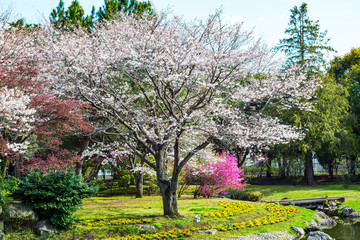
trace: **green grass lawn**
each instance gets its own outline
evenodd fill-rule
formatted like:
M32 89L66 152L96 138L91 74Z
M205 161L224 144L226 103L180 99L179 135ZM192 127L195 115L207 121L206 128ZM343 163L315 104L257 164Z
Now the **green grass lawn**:
M193 199L191 195L185 195L178 199L178 206L180 214L183 215L183 219L177 219L161 218L162 212L162 201L160 196L145 197L141 199L136 199L130 196L100 197L95 197L84 200L82 208L75 213L78 218L78 224L71 230L60 232L47 237L47 239L102 239L112 237L122 236L138 232L133 225L117 225L89 226L84 223L101 221L108 222L112 220L125 219L154 219L151 224L155 226L158 231L178 231L182 229L188 229L192 227L203 227L204 222L209 222L208 226L213 226L219 224L229 224L252 220L263 216L270 213L259 205L261 203L253 203L254 208L252 211L234 216L222 217L201 217L201 223L194 223L193 220L196 214L202 214L221 210L224 208L219 205L219 201L226 202L239 202L231 199L207 199L203 198ZM360 186L350 186L349 189L345 189L340 185L318 186L311 187L299 186L262 186L248 185L247 190L261 191L265 196L264 200L279 200L285 197L293 199L329 196L329 197L342 196L346 197L345 205L360 211ZM221 239L259 233L282 231L286 233L295 234L289 227L294 226L304 227L303 221L310 221L314 216L315 212L310 210L299 208L298 213L293 217L286 221L269 225L264 225L236 230L226 231L218 231L214 236L206 235L206 239ZM36 236L28 231L27 232L7 234L7 239L46 239L42 237ZM201 234L194 234L188 239L204 239L205 236Z
M84 200L84 207L76 212L79 222L74 229L62 232L48 236L48 239L99 239L111 237L122 236L137 232L132 225L116 225L94 226L85 225L82 223L104 220L105 222L122 218L127 219L150 219L162 216L162 201L160 196L154 196L152 197L145 197L142 199L136 199L133 197L95 197ZM179 230L194 227L203 227L204 222L209 222L208 226L219 224L227 224L252 220L263 216L270 213L261 207L259 203L254 203L254 208L252 211L235 216L218 218L219 217L202 217L200 223L194 223L193 221L195 214L202 214L224 209L219 205L219 201L226 202L238 202L230 199L203 199L205 198L194 199L190 196L186 196L179 199L178 203L180 215L183 215L183 219L175 219L161 218L150 223L157 228L157 231ZM270 225L257 226L238 230L225 231L225 232L220 231L213 236L206 235L206 239L222 239L228 237L233 237L255 233L260 233L276 231L281 231L294 234L290 229L291 226L303 226L302 222L311 220L314 214L311 210L300 209L296 216L284 222L277 223ZM6 239L44 239L34 235L29 232L8 234ZM200 234L195 234L189 239L204 239L204 235Z
M344 189L343 185L337 184L339 185L326 185L304 186L291 186L293 185L280 186L248 185L247 190L261 191L265 196L263 200L269 201L273 200L276 201L280 200L285 197L292 199L312 198L328 196L329 197L345 197L346 199L344 205L348 207L354 208L356 211L360 211L360 185L350 185L348 189Z

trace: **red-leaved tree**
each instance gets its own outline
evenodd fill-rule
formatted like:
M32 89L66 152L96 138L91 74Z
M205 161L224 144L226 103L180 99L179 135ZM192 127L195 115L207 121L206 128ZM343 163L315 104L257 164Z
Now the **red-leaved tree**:
M62 137L82 132L91 132L91 126L84 118L88 105L72 98L61 98L53 94L52 87L46 80L38 78L39 62L36 57L36 39L39 29L24 29L8 26L4 23L0 27L0 145L1 171L4 176L10 163L14 164L16 176L19 176L20 170L25 168L30 169L36 168L42 171L53 169L66 169L78 159L76 155L67 150L62 148Z

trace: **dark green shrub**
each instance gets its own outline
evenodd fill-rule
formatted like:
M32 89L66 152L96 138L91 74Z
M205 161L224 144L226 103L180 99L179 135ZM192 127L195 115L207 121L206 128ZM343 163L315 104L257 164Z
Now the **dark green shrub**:
M249 201L257 201L261 200L264 196L261 192L257 191L251 191L250 193L249 191L248 197Z
M253 201L257 201L261 200L264 196L261 192L257 191L250 191L244 190L246 191L238 190L230 190L228 193L230 197L230 198L238 200Z
M228 194L231 199L242 200L246 200L247 198L247 192L246 192L242 190L232 190L228 191Z
M9 196L13 190L14 191L17 188L19 183L18 179L15 178L5 179L1 176L0 177L0 220L5 213L6 215L5 209L9 202Z
M50 219L54 226L67 229L75 223L75 218L74 213L81 205L83 199L91 196L97 193L98 189L90 183L82 183L82 177L77 175L74 173L55 172L46 175L39 173L32 173L28 175L21 181L18 189L13 192L13 198L20 200L27 205L37 213L40 219Z

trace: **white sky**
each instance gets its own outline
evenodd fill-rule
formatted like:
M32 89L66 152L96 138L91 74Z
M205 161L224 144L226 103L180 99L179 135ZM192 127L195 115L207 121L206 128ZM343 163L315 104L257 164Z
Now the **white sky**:
M321 31L328 30L327 36L331 39L329 44L339 52L335 55L342 55L350 51L351 48L360 47L360 0L307 0L303 1L295 0L150 0L157 11L167 9L171 10L173 14L181 16L190 21L196 18L201 19L205 19L210 13L214 13L216 9L222 8L224 18L240 21L244 21L246 28L254 28L255 36L260 37L271 47L277 44L280 39L286 36L284 34L290 15L290 9L296 5L299 6L304 2L308 3L309 15L311 20L319 20ZM52 9L58 5L59 0L0 0L0 11L3 11L11 7L18 17L24 17L28 23L40 22L44 15L47 20ZM105 2L102 0L78 0L88 14L93 4L98 9ZM65 7L69 6L72 0L64 0Z

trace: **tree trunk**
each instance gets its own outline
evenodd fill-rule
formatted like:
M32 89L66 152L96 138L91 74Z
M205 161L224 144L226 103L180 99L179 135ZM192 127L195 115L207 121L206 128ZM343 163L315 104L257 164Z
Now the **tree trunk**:
M305 184L310 186L315 185L314 175L313 166L313 159L312 150L310 149L306 151L305 156L305 174L304 172L305 178Z
M83 152L87 149L90 142L90 136L83 136L81 144L80 152L79 150L78 155L80 158L80 159L77 163L76 161L76 166L75 171L76 175L78 175L82 174L82 171L84 160L82 157Z
M351 155L349 161L350 159L350 166L349 170L350 176L355 176L356 174L356 157L353 155Z
M136 188L136 198L142 198L143 196L143 186L144 174L140 171L138 171L134 173L134 176Z
M21 171L23 167L23 155L21 154L16 154L15 161L15 167L14 165L15 169L14 170L15 174L14 174L16 178L20 178L21 176Z
M246 148L243 154L241 150L237 145L236 147L236 156L238 160L237 164L238 166L238 168L243 168L245 166L246 162L246 158L249 153L249 148Z
M267 169L266 174L267 178L270 178L271 176L271 166L272 160L270 154L268 156L268 161L266 167L267 165Z
M1 176L4 177L6 176L7 168L8 168L8 164L9 162L7 158L3 158L2 160L1 167Z
M174 187L173 181L164 180L160 181L160 179L158 184L160 189L161 195L162 193L163 207L164 215L167 216L174 218L174 217L178 217L180 216L178 212L177 203L177 189L178 188Z
M179 171L178 167L174 167L172 177L170 182L167 177L166 170L165 166L157 169L157 173L158 185L159 186L162 197L163 203L163 211L165 216L168 216L172 218L180 217L177 206L177 191L178 179L180 171Z
M286 166L285 168L286 164L286 159L284 158L283 157L280 161L283 163L279 166L280 170L279 168L280 172L280 175L281 179L285 179L286 177Z
M328 162L328 173L331 178L335 177L334 176L334 169L333 162Z

